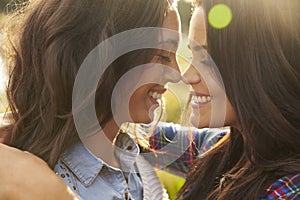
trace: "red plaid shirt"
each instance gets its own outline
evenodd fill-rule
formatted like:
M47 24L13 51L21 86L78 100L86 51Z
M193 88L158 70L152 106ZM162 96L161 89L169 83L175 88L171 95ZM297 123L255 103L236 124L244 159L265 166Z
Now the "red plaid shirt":
M184 127L177 124L160 122L158 125L155 132L149 139L150 147L155 150L162 150L163 153L157 153L157 156L150 156L146 155L145 158L157 168L162 169L169 172L180 176L185 178L187 175L197 157L208 150L222 138L229 131L222 129L199 129L191 127ZM142 128L149 128L145 124ZM190 139L189 135L192 136L192 142Z
M265 190L263 195L262 195L260 199L263 200L300 200L300 174L295 174L297 175L292 175L286 176L280 179L275 182Z

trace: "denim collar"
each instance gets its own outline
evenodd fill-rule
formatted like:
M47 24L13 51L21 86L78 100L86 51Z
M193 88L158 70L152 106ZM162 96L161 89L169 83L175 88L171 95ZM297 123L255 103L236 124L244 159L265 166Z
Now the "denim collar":
M104 166L104 162L100 159L95 156L94 156L81 142L74 145L63 153L61 157L62 162L73 172L82 184L86 187L92 184L95 179L103 167Z
M80 142L75 144L69 148L62 154L61 159L64 164L73 172L81 183L86 187L90 186L93 182L104 166L112 169L116 171L116 169L107 164L99 158L97 157L91 152ZM115 151L115 155L120 161L121 166L128 170L128 166L132 167L135 162L135 159L139 153L139 147L129 135L125 133L122 133L117 135L115 143L119 148L115 148L119 151Z

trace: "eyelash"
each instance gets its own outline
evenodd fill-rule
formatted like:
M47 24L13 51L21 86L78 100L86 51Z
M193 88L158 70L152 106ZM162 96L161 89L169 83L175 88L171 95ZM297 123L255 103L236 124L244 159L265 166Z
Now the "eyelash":
M169 57L161 55L159 55L160 59L163 61L167 62L171 62L171 59Z
M200 63L206 65L206 66L210 66L211 63L210 60L207 59L199 61ZM193 59L193 56L189 56L188 59L191 60Z
M203 60L199 62L203 64L205 64L203 65L210 66L211 65L210 60Z

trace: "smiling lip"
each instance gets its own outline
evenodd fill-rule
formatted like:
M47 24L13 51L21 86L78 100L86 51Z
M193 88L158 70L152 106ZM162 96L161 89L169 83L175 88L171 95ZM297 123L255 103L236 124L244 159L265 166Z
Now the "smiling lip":
M196 91L191 91L190 96L191 94L191 103L193 108L200 108L210 103L213 98L213 97L207 94L195 92Z
M159 88L159 89L154 88L153 90L153 88L149 90L147 94L149 98L153 104L159 104L159 101L157 100L161 100L163 93L165 93L167 89L163 88Z

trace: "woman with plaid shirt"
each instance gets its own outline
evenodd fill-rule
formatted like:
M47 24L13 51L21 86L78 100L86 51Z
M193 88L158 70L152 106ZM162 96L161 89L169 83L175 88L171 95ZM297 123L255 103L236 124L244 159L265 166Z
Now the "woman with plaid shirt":
M196 162L181 192L183 199L227 200L282 199L300 199L300 100L300 0L203 0L201 6L198 1L190 23L189 44L193 57L192 63L184 73L184 80L191 85L192 90L191 95L192 112L191 121L196 127L200 128L212 125L216 127L226 125L231 127L230 134L226 135L218 145L200 157ZM215 121L216 115L224 115L224 121Z

